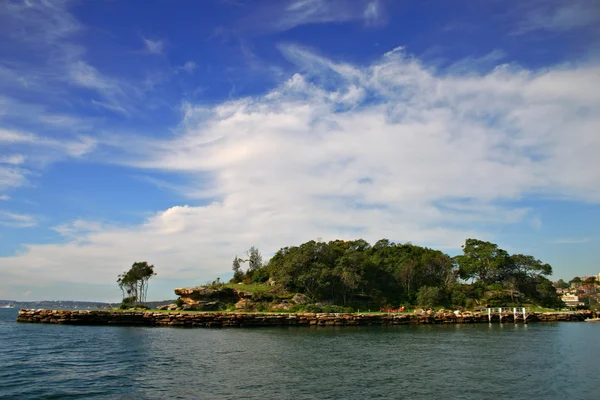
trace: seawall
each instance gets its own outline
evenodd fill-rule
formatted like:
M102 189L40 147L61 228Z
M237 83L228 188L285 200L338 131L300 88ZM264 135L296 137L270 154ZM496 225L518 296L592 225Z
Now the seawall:
M271 326L350 326L383 325L438 324L455 324L488 323L488 315L483 313L466 313L398 314L391 313L375 314L362 314L358 313L346 314L302 313L251 313L229 312L164 312L142 311L66 310L20 309L16 322L79 325L164 326L197 327L248 327ZM596 315L591 311L578 311L576 312L534 313L527 314L527 322L583 321ZM501 322L515 323L515 316L511 313L504 313ZM492 315L492 323L499 323L501 315L497 313ZM524 321L522 315L518 314L516 323Z

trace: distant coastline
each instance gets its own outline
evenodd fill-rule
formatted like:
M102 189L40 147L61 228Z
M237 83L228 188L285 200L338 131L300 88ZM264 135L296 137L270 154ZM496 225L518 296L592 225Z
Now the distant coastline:
M0 308L33 309L50 309L73 310L108 310L119 306L119 302L112 303L100 302L78 301L62 301L58 300L54 301L27 301L5 300L0 300ZM156 308L163 305L173 303L174 300L164 300L162 301L155 301L147 302L148 306L152 308Z

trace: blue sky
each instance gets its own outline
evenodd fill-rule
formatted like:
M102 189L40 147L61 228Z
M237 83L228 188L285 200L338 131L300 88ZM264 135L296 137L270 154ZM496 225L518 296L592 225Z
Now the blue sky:
M530 253L553 266L555 279L600 272L600 163L600 7L597 1L379 1L375 0L205 1L8 1L0 5L0 298L25 300L68 299L115 301L120 297L115 278L135 261L153 262L158 273L149 290L150 299L172 299L174 287L195 285L230 275L231 259L255 244L267 257L280 248L314 239L387 239L435 247L456 255L468 236L493 241L510 252Z

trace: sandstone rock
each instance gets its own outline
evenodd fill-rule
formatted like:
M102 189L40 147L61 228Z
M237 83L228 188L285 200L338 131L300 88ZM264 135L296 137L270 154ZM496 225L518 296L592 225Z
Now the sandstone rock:
M294 303L299 304L308 304L309 302L309 300L307 296L303 294L299 293L297 293L293 296L292 300Z
M234 289L226 287L222 287L217 289L206 287L192 287L188 288L177 288L174 290L176 295L180 296L181 300L188 304L191 304L198 301L215 301L219 300L223 301L230 300L234 300L239 297Z
M272 310L277 311L289 311L293 305L289 303L284 302L282 303L276 304L271 307Z
M166 309L167 310L174 311L172 310L177 310L178 306L179 305L172 303L174 304L169 304Z
M170 305L161 305L163 306L158 306L157 309L160 310L168 310L169 306Z
M240 299L235 305L236 308L239 309L251 310L255 306L255 302L251 301L253 300L245 299Z

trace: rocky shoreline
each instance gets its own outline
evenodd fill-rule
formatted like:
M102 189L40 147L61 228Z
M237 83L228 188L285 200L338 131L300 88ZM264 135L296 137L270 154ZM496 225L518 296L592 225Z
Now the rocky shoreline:
M452 312L448 311L433 313L403 314L394 313L366 314L355 313L347 314L303 313L252 313L230 312L164 312L142 311L68 310L22 309L18 312L17 322L76 325L160 326L197 327L250 327L273 326L342 326L439 324L458 324L489 323L488 314L477 312ZM573 312L527 313L526 322L540 322L581 321L597 316L593 311L584 310ZM502 314L492 313L492 323L524 323L522 314L513 315L510 311Z

